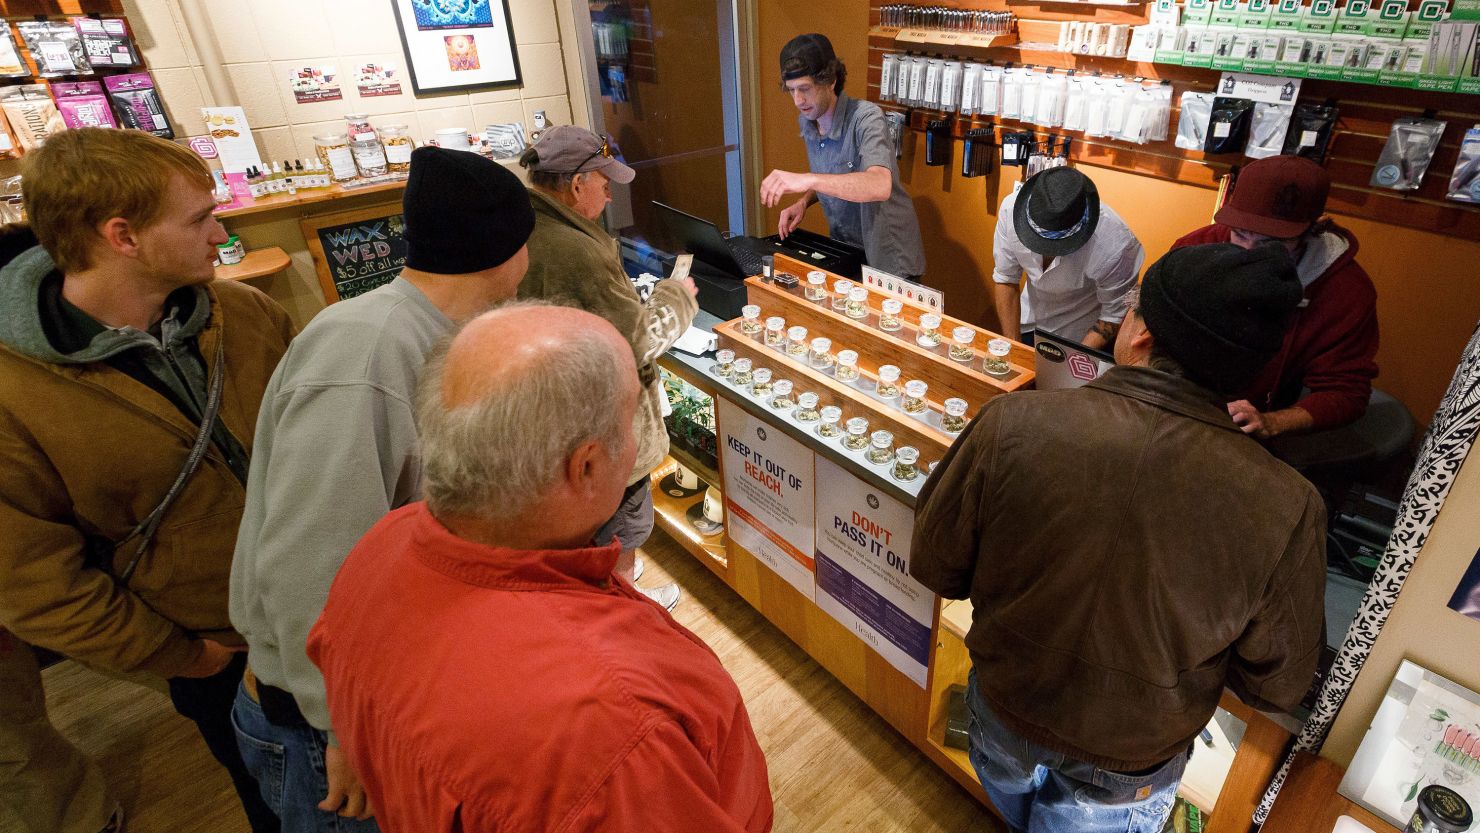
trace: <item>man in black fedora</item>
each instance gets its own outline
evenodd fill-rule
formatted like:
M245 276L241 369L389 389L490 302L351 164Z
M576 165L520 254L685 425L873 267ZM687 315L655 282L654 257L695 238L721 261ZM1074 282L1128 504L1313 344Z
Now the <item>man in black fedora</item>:
M1075 169L1064 167L1047 169L1026 181L1018 191L1003 199L994 238L994 301L1002 333L1013 338L1037 329L1080 341L1090 348L1110 349L1125 313L1124 295L1134 286L1145 255L1144 248L1114 210L1101 203L1093 181Z

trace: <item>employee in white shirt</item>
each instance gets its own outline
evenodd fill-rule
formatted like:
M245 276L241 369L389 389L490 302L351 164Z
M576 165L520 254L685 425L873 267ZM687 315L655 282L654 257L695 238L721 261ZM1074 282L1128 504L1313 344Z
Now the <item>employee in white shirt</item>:
M1002 332L1012 338L1037 328L1080 341L1090 348L1110 349L1126 312L1125 295L1135 284L1145 256L1144 248L1119 216L1109 206L1101 204L1094 183L1076 169L1052 167L1032 177L1002 202L994 237L994 301Z

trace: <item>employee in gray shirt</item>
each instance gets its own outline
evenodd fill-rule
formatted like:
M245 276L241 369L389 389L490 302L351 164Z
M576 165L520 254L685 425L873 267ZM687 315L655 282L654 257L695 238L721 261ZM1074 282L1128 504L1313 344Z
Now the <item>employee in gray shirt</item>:
M780 58L782 85L800 112L799 121L808 154L810 173L773 170L762 183L760 194L764 206L775 207L787 193L803 195L782 211L777 231L783 239L798 227L809 205L821 201L834 239L864 248L868 265L894 275L917 280L925 272L925 259L913 203L899 182L895 153L881 109L871 102L856 100L842 94L847 72L826 36L813 33L795 37L783 48Z

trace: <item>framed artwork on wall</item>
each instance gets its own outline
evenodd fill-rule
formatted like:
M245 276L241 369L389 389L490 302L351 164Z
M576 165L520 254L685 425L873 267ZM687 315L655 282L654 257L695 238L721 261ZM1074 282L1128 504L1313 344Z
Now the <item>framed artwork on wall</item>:
M522 82L507 0L392 0L412 86L415 94L476 90L519 86Z

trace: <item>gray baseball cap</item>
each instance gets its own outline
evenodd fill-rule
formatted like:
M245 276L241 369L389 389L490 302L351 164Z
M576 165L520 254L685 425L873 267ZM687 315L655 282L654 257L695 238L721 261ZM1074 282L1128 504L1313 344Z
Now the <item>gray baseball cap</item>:
M559 125L546 129L533 148L538 158L529 166L532 170L551 173L569 174L600 171L615 183L624 184L632 182L636 174L635 170L614 157L615 150L607 138L575 125Z

